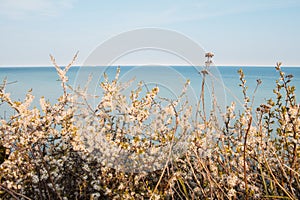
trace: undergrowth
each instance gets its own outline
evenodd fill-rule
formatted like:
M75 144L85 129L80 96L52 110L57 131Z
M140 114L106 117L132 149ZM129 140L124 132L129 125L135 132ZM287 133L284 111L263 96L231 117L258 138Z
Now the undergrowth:
M208 115L205 111L204 86L200 95L196 119L192 115L192 108L184 97L186 85L180 97L175 100L159 99L159 87L154 87L142 95L143 86L142 82L128 99L122 92L127 85L118 81L119 69L114 80L105 79L100 85L103 93L95 108L89 105L87 89L71 88L68 84L67 73L77 55L66 68L59 67L53 57L51 58L59 76L63 93L56 103L52 104L43 98L40 99L40 108L29 108L34 96L29 91L24 101L14 101L6 91L6 79L0 87L0 95L1 105L6 104L15 111L14 115L0 121L0 199L7 199L300 199L300 109L295 96L295 86L291 85L293 76L284 74L279 62L275 69L279 75L274 91L274 96L255 109L247 92L247 87L243 70L238 70L244 102L242 110L237 110L233 101L222 114L222 123L216 120L216 109ZM186 151L178 155L172 152L176 145L181 146L177 133L184 135ZM210 76L209 67L213 54L206 54L209 60L201 74L205 85L205 77ZM129 163L121 160L127 152L134 154ZM95 146L105 140L106 145L95 150ZM112 150L106 151L108 146L116 146ZM141 158L145 160L134 163ZM259 79L256 84L262 84ZM163 149L162 154L157 152Z

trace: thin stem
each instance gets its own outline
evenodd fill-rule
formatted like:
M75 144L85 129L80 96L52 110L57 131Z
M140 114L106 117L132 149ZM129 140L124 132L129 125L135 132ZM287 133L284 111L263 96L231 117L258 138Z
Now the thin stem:
M252 116L250 116L250 120L249 121L247 130L245 134L244 145L243 160L243 166L244 174L245 190L245 199L247 200L248 198L248 192L247 177L246 161L247 142L247 140L248 134L250 130L252 122Z

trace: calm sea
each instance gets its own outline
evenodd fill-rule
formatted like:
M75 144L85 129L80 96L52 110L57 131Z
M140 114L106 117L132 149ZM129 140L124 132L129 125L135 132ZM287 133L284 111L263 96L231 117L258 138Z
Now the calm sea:
M205 87L206 95L206 102L215 97L222 108L234 101L239 105L242 101L242 95L238 73L238 69L243 69L248 88L248 93L251 99L258 80L259 78L262 82L255 93L254 106L258 106L267 99L276 97L272 92L276 85L275 81L278 79L278 74L274 67L228 67L212 67L209 74L206 77L206 83ZM130 67L126 66L121 68L120 78L121 82L134 81L128 89L123 91L128 95L130 90L135 89L138 82L142 81L146 90L155 86L160 88L160 96L173 99L179 96L186 80L190 80L191 83L188 89L187 93L191 103L195 105L200 95L201 83L203 78L200 71L204 69L200 67L182 66L165 67L161 66L148 66ZM62 93L60 86L59 78L54 67L0 67L0 79L2 80L6 77L9 83L6 88L7 92L11 93L11 97L15 100L23 100L28 90L32 89L32 93L36 98L33 103L33 106L38 106L38 100L42 95L53 103ZM89 86L90 93L100 95L101 97L101 91L98 84L103 80L103 72L107 73L109 79L113 78L116 71L116 67L72 67L67 74L69 78L69 84L74 87L80 86L84 86L89 75L92 74L93 78ZM293 74L293 80L291 84L296 86L296 95L300 98L300 67L283 67L283 71L287 74ZM6 105L0 105L0 117L9 115ZM211 105L207 103L208 108Z

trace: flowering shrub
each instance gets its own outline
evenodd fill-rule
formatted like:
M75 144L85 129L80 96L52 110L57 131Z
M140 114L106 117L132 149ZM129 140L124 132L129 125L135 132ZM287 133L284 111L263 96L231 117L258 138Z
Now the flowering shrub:
M61 81L62 95L54 105L47 101L43 96L40 100L40 108L29 108L34 96L29 91L24 101L13 101L5 90L6 80L0 87L0 101L9 105L16 113L8 119L2 119L0 123L0 199L173 199L274 199L279 198L300 199L300 109L295 96L295 87L290 85L293 75L285 75L278 62L276 69L280 74L274 92L276 98L269 100L256 109L252 107L243 72L239 70L242 91L244 95L244 110L236 111L234 102L228 107L221 124L216 118L216 110L212 110L209 117L198 107L196 119L193 119L191 107L185 97L185 90L189 82L183 88L182 96L173 101L159 98L159 88L155 87L146 91L144 96L142 82L128 97L121 92L127 86L118 81L119 71L111 82L106 76L101 85L103 93L94 109L89 103L89 96L86 89L72 89L68 84L67 73L76 57L66 68L60 68L53 57L51 58ZM203 72L203 76L209 76L209 64ZM204 91L199 98L204 108ZM207 55L209 62L213 54ZM258 79L258 85L262 82Z

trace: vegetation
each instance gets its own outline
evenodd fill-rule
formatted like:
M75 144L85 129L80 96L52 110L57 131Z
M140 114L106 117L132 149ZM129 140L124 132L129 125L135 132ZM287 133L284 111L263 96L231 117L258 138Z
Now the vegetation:
M0 120L0 199L7 199L211 199L300 199L300 106L296 103L295 87L291 85L292 75L285 75L279 62L276 67L279 75L274 92L276 98L271 98L257 108L253 108L248 92L243 71L239 70L242 91L244 96L243 110L235 110L235 102L229 105L221 123L216 118L218 109L213 109L208 116L204 111L204 86L200 94L197 117L193 117L191 107L184 95L188 81L180 97L173 101L159 98L159 87L151 88L142 96L143 84L139 85L136 90L132 91L129 99L120 92L128 85L118 82L118 70L115 79L111 81L106 77L101 84L103 94L95 108L90 105L86 87L73 89L68 84L67 73L73 62L64 68L60 68L53 57L51 58L60 78L63 94L54 105L42 98L40 100L41 109L29 108L34 96L29 91L24 101L13 101L5 90L6 81L0 86L0 100L14 109L15 114L9 118ZM208 60L206 67L202 72L204 85L205 76L209 76L209 70L212 54L207 54ZM180 151L182 137L186 142L186 151ZM129 152L135 156L126 161L121 160ZM116 147L105 151L110 146ZM178 154L174 151L178 147ZM105 141L102 147L101 141ZM262 82L258 80L258 85Z

